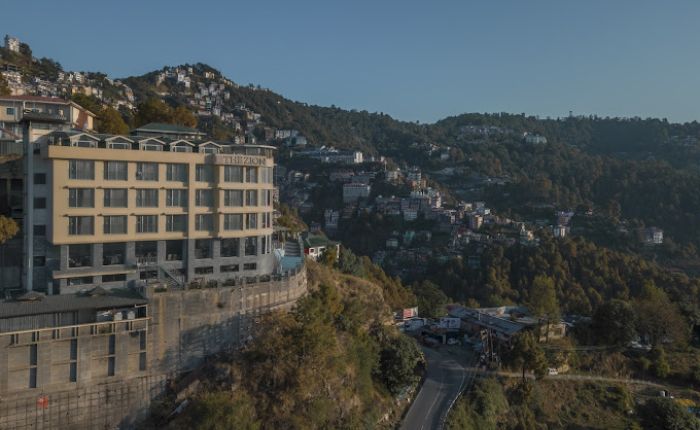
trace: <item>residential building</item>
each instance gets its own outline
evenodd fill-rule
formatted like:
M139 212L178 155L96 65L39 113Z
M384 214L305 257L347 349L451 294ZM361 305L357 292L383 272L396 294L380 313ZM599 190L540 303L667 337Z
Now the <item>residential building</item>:
M351 203L363 198L368 198L371 192L371 185L362 183L351 183L353 182L343 184L343 203Z
M24 262L25 272L31 272L32 283L26 282L25 288L58 293L68 293L98 285L108 288L136 284L140 281L156 279L180 285L193 280L220 281L238 277L270 274L276 268L271 246L274 147L224 144L212 142L102 135L78 132L55 131L39 139L33 160L33 210L24 213L32 212L32 228L25 229L25 236L32 232L34 247L31 261Z
M56 118L64 119L68 126L75 129L86 131L92 131L94 127L95 114L73 102L58 98L34 96L0 96L0 133L15 136L21 140L23 132L21 122L26 113L50 115ZM32 129L31 142L55 129L55 128L45 123Z
M308 232L302 235L304 250L304 254L315 261L319 259L328 248L335 248L336 254L336 259L338 259L340 255L340 244L341 243L329 240L322 232L314 233L310 233Z
M565 225L556 225L552 227L554 237L559 238L563 238L569 235L570 227Z
M4 40L4 46L7 50L18 53L20 52L20 43L19 39L16 38L6 34Z
M524 137L525 143L532 144L546 144L547 142L547 138L538 134L534 134L526 133Z

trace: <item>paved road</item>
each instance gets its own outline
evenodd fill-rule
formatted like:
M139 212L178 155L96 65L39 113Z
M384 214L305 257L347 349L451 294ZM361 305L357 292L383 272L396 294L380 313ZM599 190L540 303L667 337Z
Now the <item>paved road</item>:
M546 379L551 380L566 380L589 381L616 383L642 385L661 388L666 388L670 385L663 385L650 381L637 379L608 377L596 375L576 374L561 374L557 375L550 375L546 376ZM466 371L468 372L486 376L497 376L511 378L522 378L522 373L518 372L494 371L485 370L480 368L472 367L466 367ZM535 379L535 375L529 372L524 376L528 379Z
M424 348L427 365L426 378L422 387L407 413L401 426L401 430L437 430L442 428L443 421L452 404L459 394L463 386L473 378L473 374L466 372L464 366L457 361L458 357L448 353L428 348ZM459 357L460 361L466 357Z

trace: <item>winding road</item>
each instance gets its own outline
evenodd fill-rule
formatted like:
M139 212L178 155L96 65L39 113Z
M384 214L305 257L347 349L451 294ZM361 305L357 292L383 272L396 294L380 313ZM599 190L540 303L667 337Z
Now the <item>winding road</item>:
M459 361L464 361L470 358L464 350L457 356L449 353L428 348L424 348L427 367L425 380L417 396L414 400L400 427L401 430L434 430L441 429L448 412L464 387L472 381L476 372L467 371Z

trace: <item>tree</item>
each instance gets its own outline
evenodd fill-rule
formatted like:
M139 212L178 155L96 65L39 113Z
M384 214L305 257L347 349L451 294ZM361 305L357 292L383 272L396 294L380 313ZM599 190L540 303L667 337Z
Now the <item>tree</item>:
M97 128L100 133L119 134L125 135L129 133L129 128L119 112L110 106L106 106L99 112Z
M421 283L417 283L412 286L411 289L416 296L419 313L421 317L434 318L446 315L445 314L445 305L449 303L449 299L441 289L434 283L430 281L422 281Z
M0 246L15 236L19 232L19 227L13 219L0 215Z
M225 430L229 429L256 430L262 427L256 417L255 406L249 396L243 390L237 390L234 395L224 392L207 392L194 399L192 404L186 411L185 415L181 421L176 421L174 428L178 429L209 430Z
M645 282L640 295L635 303L635 307L638 318L638 330L640 334L646 336L652 345L659 345L662 343L673 342L682 344L687 340L688 332L688 327L677 306L671 302L665 291L659 288L652 282Z
M0 96L9 95L11 95L11 91L7 82L4 76L0 75Z
M193 128L197 126L197 118L190 110L183 106L179 106L172 111L171 120L172 123L179 125Z
M384 384L391 393L395 395L399 394L401 390L410 384L415 378L415 370L418 363L421 359L421 353L416 344L415 340L405 335L390 336L387 343L380 353L379 367L377 376Z
M599 344L622 346L627 344L636 337L636 315L633 308L629 303L619 300L612 300L599 306L594 315L592 321L592 331L596 340Z
M638 412L641 422L645 429L650 430L700 430L700 421L688 411L672 399L662 398L651 398L638 407Z
M559 318L560 310L553 279L544 275L539 275L534 278L531 286L528 304L530 311L536 316L546 321L547 328L546 335L548 340L549 332L549 325L551 320Z
M651 368L655 376L659 378L666 378L670 373L671 369L667 357L665 350L659 346L655 346L650 352L652 359Z
M161 123L171 123L172 119L172 109L165 103L161 100L156 98L150 98L137 105L135 120L136 128L152 122Z
M328 246L324 251L319 258L319 262L329 267L334 267L336 264L337 259L338 261L338 256L337 251L335 246Z
M523 381L525 383L527 370L532 370L538 379L544 376L547 371L547 362L544 352L537 341L534 335L530 332L525 332L516 336L511 350L506 355L506 361L510 364L521 368Z

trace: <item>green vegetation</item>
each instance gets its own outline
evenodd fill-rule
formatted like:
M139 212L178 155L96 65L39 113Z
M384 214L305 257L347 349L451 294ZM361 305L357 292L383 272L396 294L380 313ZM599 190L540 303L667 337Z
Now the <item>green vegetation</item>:
M183 415L171 422L167 427L173 429L224 429L228 428L261 429L391 428L401 414L394 400L417 382L416 368L423 358L414 340L399 333L384 323L392 317L384 301L385 290L380 284L338 272L323 265L308 263L311 293L299 300L291 312L277 312L265 315L256 326L256 337L244 350L229 361L220 363L219 368L224 367L226 376L209 379L201 393L196 395ZM172 402L161 406L161 412L155 411L148 426L156 427L163 426L164 406L166 411L173 407Z
M12 219L5 216L0 215L0 245L1 245L14 237L19 231L19 227L16 222Z
M649 400L638 408L638 413L645 429L652 430L700 430L700 421L679 404L671 399L661 398L655 398Z
M152 122L159 123L166 123L189 127L197 127L197 119L195 115L184 106L178 106L173 108L158 98L149 98L137 105L135 117L135 126L138 127Z

